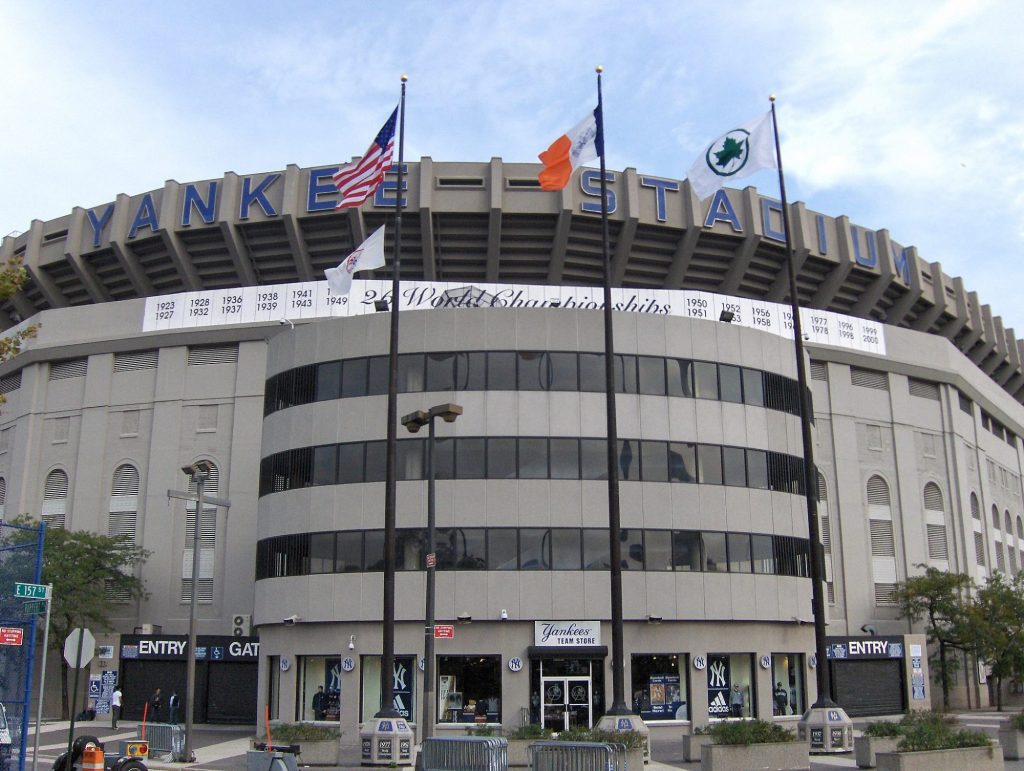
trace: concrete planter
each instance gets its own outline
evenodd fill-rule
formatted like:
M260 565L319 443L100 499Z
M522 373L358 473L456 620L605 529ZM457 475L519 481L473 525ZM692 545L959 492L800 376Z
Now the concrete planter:
M704 744L701 751L701 771L733 771L737 769L765 769L771 771L809 771L810 767L808 742L792 742L770 743L743 745Z
M901 737L875 737L866 735L854 738L854 751L856 764L860 768L871 768L876 766L876 753L881 752L892 753L896 752L896 747Z
M303 765L318 766L337 766L341 764L341 743L340 738L322 741L299 741L299 759Z
M700 735L684 734L683 738L684 758L686 762L701 762L702 747L707 744L711 744L712 738L710 735Z
M1002 771L1004 764L1001 748L995 744L987 747L977 747L930 751L908 752L877 753L876 758L878 771L966 771Z
M1015 729L1008 725L1005 725L999 729L999 742L1003 749L1004 758L1008 760L1016 760L1024 758L1024 733Z

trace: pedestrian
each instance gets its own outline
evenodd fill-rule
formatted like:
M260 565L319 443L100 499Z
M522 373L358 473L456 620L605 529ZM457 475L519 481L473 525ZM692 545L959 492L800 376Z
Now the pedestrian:
M120 686L116 685L111 696L112 729L116 730L118 726L118 722L120 718L122 701L122 692Z
M314 712L315 720L324 720L326 711L325 696L323 686L319 686L317 693L313 696L312 703L312 708Z
M155 723L159 723L162 704L161 688L157 687L149 700L149 721Z
M788 695L786 690L780 681L778 681L773 692L773 696L775 704L775 715L785 715L788 702Z
M743 717L743 694L739 684L735 684L732 692L730 695L730 701L731 715L734 717Z
M176 724L178 721L178 713L180 705L180 701L175 689L172 693L168 700L169 712L169 723Z

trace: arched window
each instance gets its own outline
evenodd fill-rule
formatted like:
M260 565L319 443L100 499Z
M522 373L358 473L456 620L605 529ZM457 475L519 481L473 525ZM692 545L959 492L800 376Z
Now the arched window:
M67 520L67 503L69 484L67 473L61 469L55 469L49 473L46 479L44 489L44 497L41 514L43 521L50 527L64 528Z
M985 557L984 539L980 503L976 493L972 492L970 498L970 504L972 517L974 521L973 532L975 553L976 557L976 565L983 568L986 564Z
M1013 523L1010 512L1007 509L1004 513L1005 532L1003 536L1007 551L1009 560L1010 574L1015 576L1018 570L1016 551L1014 547L1014 532Z
M817 481L818 489L818 510L820 525L820 535L825 557L825 565L827 598L828 604L835 604L835 597L833 573L832 540L831 525L826 481L823 475L818 471Z
M927 536L929 560L938 563L940 568L948 568L948 544L942 493L938 485L933 482L928 482L925 486L923 492L925 515L925 523Z
M1002 538L1000 533L1001 519L997 508L994 504L992 507L992 522L995 539L993 544L993 548L995 556L995 570L1006 573L1005 555L1002 544Z
M140 480L138 470L128 463L118 466L113 475L108 510L108 536L116 538L121 538L132 544L136 544L137 534L138 504ZM131 596L128 592L115 589L108 580L107 596L112 602L130 603Z
M1001 525L999 513L997 508L994 504L992 507L992 525L996 530L1000 529Z
M210 504L204 507L199 520L199 582L196 590L198 603L212 603L214 586L217 509ZM193 540L195 536L197 504L193 501L187 501L186 509L185 545L182 562L182 583L180 601L185 604L191 601L192 581ZM207 461L209 467L203 490L203 496L218 496L219 482L219 468ZM193 495L198 492L194 477L189 480L188 492Z
M0 476L0 520L4 519L5 513L6 487L6 479Z
M868 480L866 489L868 508L868 516L875 601L879 605L889 605L895 603L895 592L897 581L894 534L889 489L888 485L882 477L875 475Z

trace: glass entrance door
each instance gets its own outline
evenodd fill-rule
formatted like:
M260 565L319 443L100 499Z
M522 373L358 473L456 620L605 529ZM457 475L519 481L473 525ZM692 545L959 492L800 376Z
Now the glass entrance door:
M562 731L574 728L584 728L588 729L592 727L592 712L591 708L592 686L590 677L543 677L542 682L543 714L543 726L554 731Z

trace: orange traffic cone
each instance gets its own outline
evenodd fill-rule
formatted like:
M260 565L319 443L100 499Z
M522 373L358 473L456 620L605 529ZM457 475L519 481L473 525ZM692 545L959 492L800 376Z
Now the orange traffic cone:
M89 745L83 752L81 760L81 771L104 771L104 751L93 745Z

